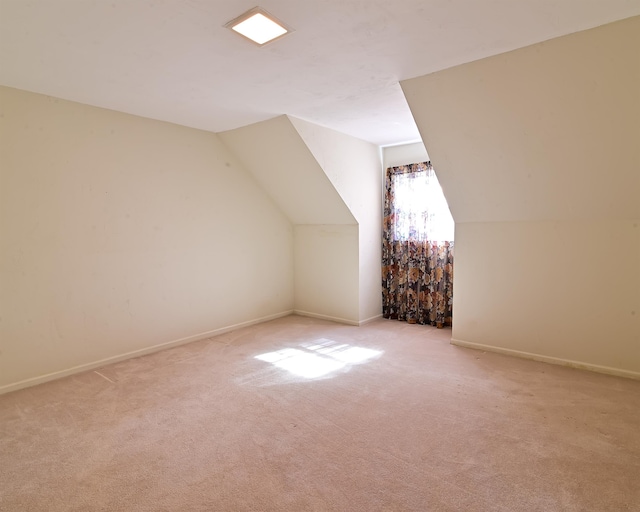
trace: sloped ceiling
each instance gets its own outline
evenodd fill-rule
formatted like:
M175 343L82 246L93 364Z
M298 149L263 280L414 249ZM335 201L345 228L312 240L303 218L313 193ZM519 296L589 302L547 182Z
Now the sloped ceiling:
M256 4L248 0L0 0L0 84L92 105L216 132L229 130L287 114L378 144L390 144L419 139L419 134L398 82L580 30L640 14L640 0L385 0L266 0L261 5L295 29L295 33L260 49L225 28L224 24Z
M402 82L402 86L436 170L456 222L640 219L640 16Z
M371 210L372 201L381 196L380 161L380 149L369 143L288 115L290 121L352 214L361 226L372 221L380 223L382 211Z
M231 150L281 209L293 224L357 224L356 220L287 116L280 116L269 120L218 134L223 143Z

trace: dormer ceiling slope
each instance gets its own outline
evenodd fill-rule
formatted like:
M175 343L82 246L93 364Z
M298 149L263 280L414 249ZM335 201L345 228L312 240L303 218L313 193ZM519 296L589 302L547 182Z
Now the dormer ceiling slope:
M251 174L294 225L351 224L357 224L356 220L347 206L287 116L280 116L275 118L218 134L223 143L233 152Z
M425 142L456 222L584 221L605 220L638 221L640 213L640 16L591 29L403 82L402 87Z

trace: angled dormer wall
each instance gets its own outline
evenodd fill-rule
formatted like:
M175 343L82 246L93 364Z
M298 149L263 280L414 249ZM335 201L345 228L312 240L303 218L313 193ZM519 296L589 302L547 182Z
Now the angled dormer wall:
M380 155L378 147L372 144L321 126L295 118L289 117L292 123L324 172L358 223L358 254L359 324L378 317L382 311L381 277L382 183L380 177Z
M402 86L434 165L456 222L456 254L453 339L457 343L574 364L632 376L640 376L640 16L403 82Z
M218 134L222 141L238 158L289 219L293 226L294 309L297 313L354 324L358 324L358 227L355 219L286 116L280 116L269 120Z
M356 324L380 314L379 244L379 227L381 215L376 213L380 207L379 160L377 146L297 119L281 116L270 120L218 134L221 139L249 170L294 225L294 305L296 313Z
M222 140L250 170L254 177L289 219L291 223L296 225L315 224L355 225L356 220L312 154L301 139L299 134L287 116L280 116L276 118L217 134Z

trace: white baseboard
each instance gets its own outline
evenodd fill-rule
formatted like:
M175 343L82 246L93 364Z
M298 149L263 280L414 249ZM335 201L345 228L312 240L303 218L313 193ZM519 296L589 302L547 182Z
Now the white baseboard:
M510 349L460 340L452 338L450 342L454 345L474 349L481 350L543 362L558 365L616 376L640 380L640 372L637 372L593 364L565 359L548 356Z
M358 326L359 322L358 321L325 315L310 312L299 310L294 310L293 313L297 315L306 317L315 318L323 320L326 320L334 322L339 323Z
M366 319L364 320L359 321L359 325L361 326L369 323L377 319L382 318L382 313L381 313L377 315Z
M159 344L92 362L80 365L67 369L27 379L14 383L0 386L0 395L6 393L33 386L43 383L90 370L128 359L145 355L192 342L206 339L245 327L265 322L293 314L293 310L287 310L282 312L220 328L172 341Z

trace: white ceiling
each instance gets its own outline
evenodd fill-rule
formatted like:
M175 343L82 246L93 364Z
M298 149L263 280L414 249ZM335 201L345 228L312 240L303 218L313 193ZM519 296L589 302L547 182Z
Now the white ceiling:
M0 84L214 132L225 131L286 113L380 145L419 140L419 134L401 90L399 81L563 35L640 14L640 0L263 0L258 4L294 28L295 32L261 49L222 26L252 7L258 0L0 0Z

